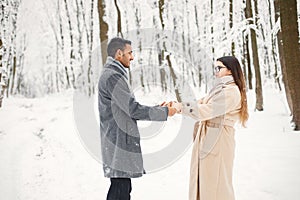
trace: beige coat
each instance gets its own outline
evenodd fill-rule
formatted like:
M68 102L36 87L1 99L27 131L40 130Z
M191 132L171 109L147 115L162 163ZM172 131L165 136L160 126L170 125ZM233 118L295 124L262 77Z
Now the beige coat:
M241 100L240 92L237 86L234 82L232 76L226 76L219 79L216 85L207 96L195 103L183 103L182 113L190 116L199 121L195 124L194 135L194 144L192 153L190 173L190 183L189 200L234 200L234 192L232 184L232 175L235 146L234 135L234 124L239 119L239 115Z

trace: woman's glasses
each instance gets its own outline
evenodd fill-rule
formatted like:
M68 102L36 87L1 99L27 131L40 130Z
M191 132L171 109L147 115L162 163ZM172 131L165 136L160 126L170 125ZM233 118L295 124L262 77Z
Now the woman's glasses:
M221 72L219 71L223 68L227 68L222 66L221 66L217 66L213 69L217 72Z

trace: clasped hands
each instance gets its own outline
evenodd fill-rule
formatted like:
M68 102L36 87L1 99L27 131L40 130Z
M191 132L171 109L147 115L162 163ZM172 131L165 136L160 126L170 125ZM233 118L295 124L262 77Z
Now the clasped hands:
M167 106L168 108L168 116L172 116L176 114L177 113L181 113L182 108L182 104L176 101L169 101L171 102L166 103L168 102L164 102L159 106Z

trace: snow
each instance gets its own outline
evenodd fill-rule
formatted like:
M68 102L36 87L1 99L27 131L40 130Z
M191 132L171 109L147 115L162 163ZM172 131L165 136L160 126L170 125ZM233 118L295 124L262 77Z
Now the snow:
M0 110L0 195L2 200L13 200L17 199L26 200L50 200L57 199L66 200L70 199L74 200L91 199L104 200L109 186L109 179L103 178L102 166L94 157L89 154L78 135L74 119L73 104L73 92L69 91L64 94L57 94L41 98L29 99L21 97L15 97L4 99L3 106ZM254 91L248 91L250 117L247 128L236 126L236 151L234 171L234 187L237 200L250 200L260 199L269 200L300 199L300 173L299 169L300 163L300 136L299 132L292 131L290 125L290 118L284 95L271 87L264 87L264 112L254 112L255 95ZM133 187L132 200L151 200L155 199L162 200L179 200L188 199L189 163L190 165L191 147L182 156L169 166L136 179L132 180ZM169 138L156 135L152 135L153 139L161 138L156 142L143 141L143 148L146 152L152 149L162 148L170 142ZM175 118L169 120L164 129L175 128L167 124L176 122ZM164 130L172 138L174 133Z

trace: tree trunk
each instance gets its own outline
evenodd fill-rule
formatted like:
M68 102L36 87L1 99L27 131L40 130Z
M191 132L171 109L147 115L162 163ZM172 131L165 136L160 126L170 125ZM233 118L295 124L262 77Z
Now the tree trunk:
M117 35L123 38L122 30L121 17L121 13L119 7L117 3L117 0L114 0L114 2L117 12Z
M65 76L60 79L60 81L62 85L62 87L65 86L65 88L70 88L71 86L71 84L69 78L69 74L66 62L65 61L66 58L65 53L65 40L63 26L63 18L61 12L61 4L60 0L58 0L57 5L58 20L59 26L59 37L57 37L57 43L58 45L60 39L60 48L63 68L62 67L61 73L65 74ZM55 33L55 27L54 25L53 30ZM66 80L66 84L65 82Z
M2 50L2 40L0 36L0 84L2 81L2 66L3 68L2 61L2 52L1 54Z
M229 25L231 31L233 27L233 0L230 0L229 3ZM231 45L231 50L233 57L235 54L235 49L234 38L232 38Z
M282 90L281 87L281 86L278 73L278 37L273 36L276 34L272 33L271 35L272 53L272 57L274 64L274 77L275 81L278 85L280 91ZM272 12L272 7L274 6L273 2L270 1L272 0L268 0L269 8L269 13L270 19L269 17L270 23L270 29L273 30L274 26L274 21L276 22L279 16L279 15L275 14L277 13L275 12L274 16Z
M177 99L178 102L181 102L182 100L180 96L179 90L177 84L177 77L172 66L172 64L171 59L169 53L166 57L166 58L170 72L170 75L172 79L175 92ZM164 9L165 3L164 5L164 0L159 0L159 14L162 28L164 31L165 24L164 26L164 21L163 17ZM167 52L167 47L166 49L165 41L163 41L162 48L161 59L164 60L165 58L165 57L164 53ZM165 79L165 74L166 74L164 69L161 69L161 74L164 75L163 79L164 77Z
M58 16L58 21L59 31L57 31L57 25L51 20L50 19L51 18L48 12L47 6L45 2L43 1L42 3L48 19L49 19L49 23L50 26L56 41L55 61L56 67L55 74L56 92L60 92L60 88L62 85L63 84L62 75L60 71L60 61L59 59L61 54L63 54L62 46L63 42L64 41L59 41L63 38L61 37L62 31L62 23L60 13L60 0L57 0L57 4L56 11L55 15ZM61 49L61 53L60 51Z
M159 0L159 17L161 22L162 28L163 31L165 26L163 18L164 8L164 0Z
M89 50L89 57L88 74L87 73L88 81L88 94L90 97L93 93L94 95L94 85L92 79L92 73L93 75L92 66L92 59L93 41L93 31L94 21L93 17L94 9L94 0L91 0L91 4L90 17L90 33Z
M187 45L185 46L188 46L184 48L189 50L187 50L188 52L188 53L187 55L186 53L184 54L189 56L185 59L192 60L192 55L191 40L191 32L189 20L187 20ZM186 14L183 14L187 16L187 19L191 19L190 18L189 12L190 13L188 6L189 5L188 0L186 0L185 5L186 3ZM192 71L192 69L190 68L186 69L189 71L189 70ZM195 78L193 77L192 77L193 79Z
M2 61L2 52L0 55L0 109L2 106L2 101L4 96L5 84L3 80L2 79L3 68ZM0 38L0 51L1 53L3 42L2 44L1 36Z
M284 60L285 65L284 65L286 76L285 80L291 96L292 110L293 119L292 120L295 124L294 130L300 130L300 81L299 82L300 67L299 69L300 56L299 35L297 17L297 0L279 0L280 12L281 23L282 39L282 49L284 53L283 57L280 58Z
M249 35L248 33L245 37L245 55L247 66L247 70L248 74L247 72L248 86L251 91L253 89L252 80L253 76L251 66L250 52L249 45L250 45L249 42Z
M182 98L181 98L179 90L177 86L176 85L177 76L176 75L172 66L171 59L170 60L170 55L168 55L167 54L166 59L168 63L168 65L170 69L170 73L173 80L173 85L175 89L175 92L176 98L178 102L182 102Z
M61 75L59 71L59 41L57 41L56 48L56 69L55 73L56 91L59 92L60 92L60 80L59 82Z
M141 20L141 13L140 9L138 9L134 2L133 2L132 6L136 9L134 9L135 17L135 23L137 28L136 32L138 40L138 50L140 54L142 51L142 38L140 36ZM144 82L145 82L144 77L144 66L141 66L140 69L141 70L140 77L140 83L143 90L145 93L145 86L146 86ZM142 65L141 59L141 57L138 61L139 66L141 63ZM149 63L149 66L151 66L151 63ZM146 72L149 73L151 72Z
M288 83L286 71L286 65L284 55L283 45L282 42L283 42L282 35L282 30L277 33L278 48L279 52L279 56L281 67L283 79L286 96L288 105L290 109L292 116L293 111L293 107L291 94L290 90L288 86ZM275 14L275 19L276 21L280 20L280 4L279 0L274 0Z
M244 39L243 48L243 56L244 54L243 62L245 66L244 67L244 73L247 84L248 82L248 87L251 91L253 89L252 80L253 75L252 74L251 64L249 44L249 34L247 30L247 29L243 31L243 41ZM247 6L244 10L245 16L247 20L248 13L247 15L248 10Z
M287 83L288 82L287 78L286 69L286 65L284 57L283 42L282 36L282 32L280 29L277 34L278 48L279 52L279 56L281 67L283 80L286 94L288 104L292 115L293 109L291 93ZM280 20L280 4L279 0L274 0L275 12L275 18L277 20L275 21Z
M5 32L7 32L9 40L8 43L8 53L7 67L9 71L9 79L7 87L7 94L14 94L16 77L17 73L17 64L16 53L17 49L16 45L17 31L17 25L19 2L17 1L9 1L7 5L8 13L8 23Z
M197 30L197 34L199 38L200 36L200 30L199 23L198 14L197 5L195 5L194 8L195 15L195 19ZM198 86L200 89L201 85L202 79L201 71L201 67L202 66L198 65L198 68L196 73L198 73Z
M104 65L106 61L107 55L108 36L108 24L104 21L105 11L105 0L98 0L98 7L99 17L100 35L101 48L102 60L102 64Z
M15 55L11 55L13 56L12 63L11 68L12 66L12 72L10 78L10 88L9 90L11 95L14 94L15 82L17 70L17 66L16 62L17 63L16 57Z
M213 24L209 25L211 26L210 35L211 33L210 37L211 35L210 39L211 37L210 41L211 39L211 46L212 60L215 60L215 56L214 53L215 55L214 42L214 38L215 40L214 35L214 28ZM211 0L211 8L210 13L212 18L214 15L214 0ZM213 69L214 65L214 63L212 66Z
M84 9L83 5L82 7L81 7L78 1L79 0L75 0L76 8L76 15L77 23L78 39L78 53L80 61L81 62L82 62L83 58L83 43L82 41L83 37L83 33L81 25L81 17L83 17L83 21L85 21L85 13L80 11ZM84 73L83 72L83 65L81 64L81 70L80 74Z
M166 72L164 68L160 67L159 72L160 70L160 79L162 87L162 91L166 91L167 89L166 76ZM164 30L164 22L163 18L164 6L164 0L159 0L159 17L161 24L162 30ZM164 58L164 55L165 49L161 48L159 41L158 39L157 46L159 50L158 58L159 66L162 66ZM159 35L157 35L157 38L159 38Z
M265 68L265 73L268 78L272 77L271 76L271 66L270 59L268 53L268 48L266 40L267 40L266 38L266 34L264 29L265 29L261 23L257 26L260 28L263 42L263 51L264 49L263 56L264 66L268 67L267 68L266 70Z
M26 40L26 35L25 32L20 42L20 44L18 48L17 49L18 53L17 54L17 64L18 72L16 82L16 87L15 92L16 94L20 94L22 92L24 84L23 83L24 78L23 78L24 60L24 56L25 56L24 52L26 52L27 45Z
M75 76L73 68L75 56L74 51L74 44L73 31L71 19L69 8L67 0L64 0L66 13L68 24L70 39L70 57L69 55L70 61L70 66L72 79L72 83L71 87L76 88L75 81ZM67 69L67 66L66 67Z
M255 84L256 100L256 110L261 111L263 111L263 102L262 87L260 70L258 56L258 51L256 33L255 31L252 27L250 31L251 39L251 43L253 55L253 62L255 73L255 79L256 86ZM246 0L246 16L249 21L250 25L254 25L254 18L252 10L251 1L252 0ZM256 7L256 1L254 1L254 7Z

